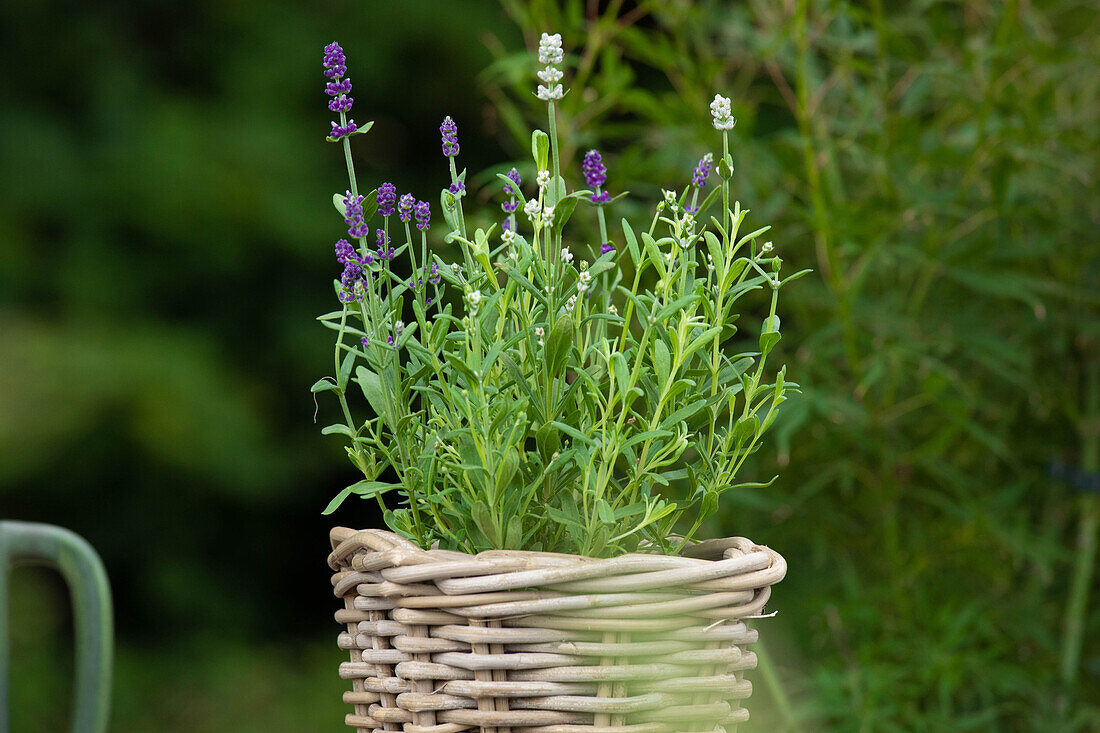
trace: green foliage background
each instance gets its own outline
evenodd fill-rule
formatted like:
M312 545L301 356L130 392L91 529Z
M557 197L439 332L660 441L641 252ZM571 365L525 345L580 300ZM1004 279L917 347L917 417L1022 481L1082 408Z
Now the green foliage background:
M596 144L606 151L610 185L647 199L662 185L683 185L700 154L716 145L706 106L717 90L735 100L735 195L765 223L786 263L816 271L784 292L782 356L804 391L789 407L754 470L782 474L772 488L736 494L708 532L743 534L784 552L792 570L773 598L778 617L761 623L769 665L755 674L751 730L1090 730L1100 726L1100 587L1089 581L1077 677L1069 685L1061 671L1074 570L1089 549L1077 537L1098 503L1051 473L1051 465L1100 469L1100 250L1096 196L1100 30L1095 8L1086 2L780 2L451 3L207 3L178 8L151 3L9 3L0 8L0 25L15 30L0 53L0 516L60 523L85 535L105 556L119 607L115 731L336 730L343 714L321 507L349 477L337 445L316 435L307 388L329 364L329 335L311 319L331 306L332 242L341 232L327 201L342 184L338 151L326 144L319 48L338 37L348 52L359 118L378 121L356 144L361 176L425 194L445 178L436 129L444 113L456 117L470 172L525 154L524 121L537 121L526 48L543 28L560 31L584 74L565 100L567 175L578 176L580 152ZM61 729L68 652L65 591L49 573L19 570L14 582L15 731ZM352 503L334 521L366 527L378 518Z

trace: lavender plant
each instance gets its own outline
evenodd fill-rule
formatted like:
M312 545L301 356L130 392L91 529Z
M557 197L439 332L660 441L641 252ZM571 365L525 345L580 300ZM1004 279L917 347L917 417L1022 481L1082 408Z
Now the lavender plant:
M499 177L503 219L486 229L469 226L465 215L466 171L458 171L458 126L449 116L439 128L450 181L440 193L445 258L428 246L431 206L388 182L360 195L351 154L351 137L368 131L346 117L352 106L343 51L335 42L324 49L330 109L339 115L327 140L343 146L350 189L332 198L348 229L335 252L343 271L334 288L341 307L318 318L336 333L333 376L319 380L311 390L335 394L344 420L321 431L345 437L347 455L364 478L338 493L324 512L331 513L351 494L379 501L389 527L419 544L472 551L520 547L607 557L644 545L675 553L691 540L727 490L770 483L739 482L738 475L796 385L766 362L780 337L779 291L805 271L784 278L771 242L757 243L770 227L740 234L747 212L729 198L732 167L727 131L735 125L730 100L716 95L711 107L714 127L722 133L722 156L704 155L683 190L665 190L648 223L635 227L622 218L613 237L609 228L613 204L607 168L599 151L589 150L581 164L586 188L572 190L560 171L556 102L563 97L564 56L559 35L542 34L536 95L546 103L548 133L535 129L530 140L536 178L526 186L515 168ZM756 292L765 313L757 341L741 352L733 348L743 298ZM579 203L594 208L601 239L595 243L574 241L565 231ZM712 167L722 183L703 196ZM408 260L408 278L393 267L396 257Z

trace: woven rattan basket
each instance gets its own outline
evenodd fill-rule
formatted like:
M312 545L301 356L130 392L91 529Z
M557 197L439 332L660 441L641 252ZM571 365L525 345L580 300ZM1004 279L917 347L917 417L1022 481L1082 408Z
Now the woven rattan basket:
M537 552L495 551L473 555L441 550L425 551L389 531L337 528L331 532L333 585L345 605L335 616L348 630L339 636L339 646L351 652L339 671L354 687L343 699L355 707L345 723L361 732L402 730L406 733L676 733L680 731L731 731L749 715L741 705L753 689L742 674L756 666L756 655L746 649L758 636L743 620L761 615L772 585L785 577L786 563L778 553L740 537L693 545L684 557L638 554L602 559Z

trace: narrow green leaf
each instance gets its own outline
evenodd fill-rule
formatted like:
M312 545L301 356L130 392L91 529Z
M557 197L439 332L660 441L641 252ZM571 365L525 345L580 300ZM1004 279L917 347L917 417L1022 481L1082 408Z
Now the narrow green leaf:
M322 512L323 515L329 515L333 513L351 493L351 488L346 488L342 490L333 498Z
M581 442L592 447L598 447L597 443L593 439L574 427L559 421L553 421L552 424L561 431Z
M662 386L668 382L671 363L669 350L667 345L662 339L656 339L654 343L653 363L657 374L658 384Z
M616 352L611 355L611 364L618 386L620 398L623 402L630 387L629 370L624 356L621 352Z
M621 221L624 235L631 258L632 262L637 263L641 260L640 252L636 236L628 221L624 217Z
M331 378L327 377L319 380L313 384L310 390L313 393L317 393L325 391L332 391L341 392L340 388L333 382Z

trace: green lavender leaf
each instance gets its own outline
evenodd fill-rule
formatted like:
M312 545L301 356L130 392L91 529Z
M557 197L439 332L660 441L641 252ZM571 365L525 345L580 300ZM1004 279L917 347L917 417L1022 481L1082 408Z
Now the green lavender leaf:
M385 415L385 399L380 379L376 373L360 365L356 370L356 382L360 387L368 403L378 416Z
M549 170L549 164L548 160L550 143L548 135L544 132L540 130L535 130L532 134L531 142L532 156L538 170Z
M564 315L557 320L546 340L546 356L550 376L559 376L566 361L573 336L573 326L572 317Z
M310 390L311 392L316 393L326 391L332 391L339 392L341 391L338 385L333 382L331 378L327 377L319 380L313 384Z

